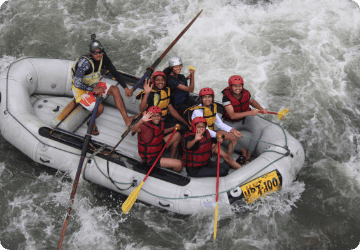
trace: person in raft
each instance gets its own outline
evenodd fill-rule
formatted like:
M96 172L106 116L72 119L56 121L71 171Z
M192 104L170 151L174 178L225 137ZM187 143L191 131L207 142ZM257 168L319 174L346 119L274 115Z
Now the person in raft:
M236 145L238 138L242 137L242 133L236 130L222 122L220 118L217 113L217 105L214 101L214 91L210 88L206 88L200 89L199 96L201 104L196 106L194 106L185 111L185 115L187 113L191 121L197 117L205 117L207 124L206 128L210 134L211 138L215 139L212 146L213 153L217 152L216 139L219 135L223 135L225 140L229 141L228 151L227 154L221 149L220 155L224 160L227 164L236 169L240 168L241 166L238 162L234 161L231 156L232 152ZM219 130L215 132L215 124Z
M105 97L109 95L113 96L115 104L122 116L127 126L131 124L133 117L128 117L122 97L118 88L109 84L100 81L101 76L100 72L102 68L108 69L115 78L118 83L123 87L127 96L130 97L131 90L127 86L120 73L116 69L109 58L106 54L103 47L99 41L95 40L95 36L92 34L92 40L89 45L89 55L84 55L77 59L73 65L71 70L72 82L72 90L76 103L80 103L83 107L89 111L91 111L95 108L96 99L95 95L99 95ZM103 113L104 107L100 102L96 116L98 117ZM92 133L94 135L100 134L95 123L94 122Z
M144 90L137 95L136 98L141 100L139 111L142 112L146 111L148 107L152 106L156 106L161 108L162 112L162 119L165 124L165 128L174 128L175 124L180 124L179 133L184 134L188 129L189 125L174 108L170 102L170 98L171 94L170 88L165 86L166 84L166 78L165 74L161 71L157 71L153 73L151 82L146 79L144 85ZM169 112L172 116L167 116Z
M201 116L193 119L191 125L191 131L188 131L184 136L182 143L183 154L183 158L182 165L186 167L186 170L189 176L194 177L217 177L217 162L211 161L212 149L212 144L211 137L209 132L206 128L207 124L206 119ZM226 176L230 168L230 167L220 162L219 176ZM223 139L221 135L218 135L216 138L218 142L222 143Z
M158 155L172 134L165 135L164 137L164 133L172 132L175 128L179 128L181 126L177 125L173 128L164 129L164 121L161 121L162 115L162 110L158 106L153 106L148 109L143 116L141 120L135 124L132 128L132 132L138 132L138 152L141 157L144 164L147 164L150 168L156 159ZM180 172L182 168L182 163L180 160L174 159L176 152L178 146L181 138L180 134L177 130L171 140L167 146L167 148L171 147L170 150L170 158L161 157L156 166L159 166L167 168L173 168L173 171Z
M252 138L257 140L251 140L249 147L247 151L244 155L246 158L246 163L251 162L251 157L258 143L261 133L262 129L256 122L254 117L260 112L263 114L267 114L267 110L262 108L255 100L251 98L250 92L244 88L244 82L241 76L237 75L233 75L228 79L229 86L222 91L223 95L223 100L222 100L224 108L222 119L224 120L224 123L232 127L237 130L243 129L252 132ZM251 110L250 105L257 109Z
M183 115L184 111L188 108L194 105L199 104L196 101L189 97L189 93L192 93L194 90L194 76L195 70L191 69L189 70L189 74L186 78L181 72L182 68L182 61L180 57L174 56L169 59L169 66L163 71L167 78L167 85L171 90L171 94L174 98L173 107L178 111L180 115ZM190 83L188 87L188 80L190 80Z

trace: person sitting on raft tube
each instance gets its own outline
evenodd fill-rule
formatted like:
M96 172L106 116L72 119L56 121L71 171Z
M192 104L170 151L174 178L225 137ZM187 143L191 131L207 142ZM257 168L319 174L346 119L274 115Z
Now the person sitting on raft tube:
M186 170L189 176L194 177L217 177L217 162L211 161L212 149L212 142L210 134L208 130L206 129L207 123L205 118L200 116L193 119L191 125L191 131L189 131L185 134L182 142L183 156L183 160L182 165L186 167ZM230 168L226 165L221 163L220 164L219 176L226 176ZM223 139L221 135L218 135L216 138L218 142L222 143Z
M231 158L233 149L236 145L238 138L242 137L242 133L225 124L221 120L217 113L217 105L214 101L214 92L211 88L207 88L207 87L200 90L199 95L201 104L192 107L185 111L185 115L187 113L191 121L197 117L205 117L207 124L206 128L210 134L211 138L215 139L220 135L224 135L224 139L229 141L228 151L227 155L223 150L220 151L220 155L224 160L224 161L236 170L242 166ZM217 153L217 149L216 142L213 141L212 149L213 153ZM215 131L215 125L221 130Z
M144 85L144 90L137 95L136 98L141 100L139 111L142 112L146 111L148 107L153 106L157 106L161 108L162 112L162 119L165 123L165 128L173 128L176 124L180 124L181 127L179 131L183 135L188 129L189 125L174 108L170 102L170 98L171 92L169 87L165 87L166 83L166 78L165 74L161 71L157 71L153 73L151 82L146 79ZM172 114L169 118L168 113Z
M164 129L164 123L161 119L162 115L162 111L158 106L153 106L148 109L148 111L143 115L142 119L133 126L132 132L138 132L138 152L142 159L143 163L148 164L149 168L150 168L156 159L158 155L172 134L165 135L164 137L164 133L168 133L173 131L175 127L179 128L181 126L177 125L173 128ZM174 159L181 137L180 133L177 130L171 140L167 146L167 148L171 147L170 152L170 158L161 157L157 164L157 166L168 168L173 168L175 172L180 172L182 168L182 163L180 160Z
M174 98L174 102L173 105L176 110L182 115L186 109L194 105L199 104L196 101L189 97L189 93L192 93L194 90L194 76L195 70L191 69L189 70L189 74L186 78L181 72L182 68L182 61L180 57L174 56L169 59L169 66L163 71L167 78L167 85L171 90L171 94ZM190 78L190 84L188 87L188 81Z
M244 82L241 76L237 75L233 75L228 79L229 86L222 91L223 95L223 103L224 109L222 118L224 121L224 123L232 127L237 130L243 129L252 132L252 138L257 140L251 140L249 147L247 151L244 155L246 158L246 162L251 161L251 157L258 143L262 130L258 123L257 124L254 117L259 113L259 109L262 114L266 114L267 110L262 108L255 100L251 98L250 92L244 88ZM257 109L251 110L250 105Z
M111 61L105 52L101 43L92 36L92 40L89 45L89 54L82 56L76 60L72 67L71 73L72 77L72 90L76 103L80 103L83 107L89 111L91 111L95 108L96 99L95 95L99 95L105 97L109 95L113 96L115 104L122 116L127 126L131 124L133 117L128 117L122 97L118 88L109 84L100 81L101 76L100 72L102 68L108 69L118 82L126 91L128 98L129 89L119 73L113 65ZM98 117L103 113L104 107L100 102L96 116ZM92 133L94 136L99 134L96 124L94 122Z

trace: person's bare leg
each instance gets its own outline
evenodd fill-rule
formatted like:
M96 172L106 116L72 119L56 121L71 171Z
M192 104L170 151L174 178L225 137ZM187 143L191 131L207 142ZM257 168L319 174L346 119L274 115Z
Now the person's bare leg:
M167 148L171 147L170 150L170 158L173 158L174 160L176 153L181 137L181 135L177 130L174 135L173 137L167 146ZM168 134L168 135L164 137L165 142L167 142L171 135L172 134Z
M227 154L230 156L231 156L237 144L238 140L237 136L236 138L235 136L233 140L231 140L231 137L227 135L229 134L225 134L225 140L228 140L229 141Z
M233 160L234 159L222 150L220 148L220 157L223 158L226 163L232 167L232 168L237 169L241 168L242 166L235 161ZM217 155L218 151L217 144L213 144L212 149L212 153Z
M122 97L118 88L114 86L111 86L107 93L109 95L113 96L115 104L116 108L117 107L121 114L123 118L126 125L126 126L130 126L133 119L133 117L129 117L126 111L124 102Z
M161 158L160 162L160 166L166 168L172 168L174 171L179 172L182 170L182 163L181 161L177 159L165 158Z

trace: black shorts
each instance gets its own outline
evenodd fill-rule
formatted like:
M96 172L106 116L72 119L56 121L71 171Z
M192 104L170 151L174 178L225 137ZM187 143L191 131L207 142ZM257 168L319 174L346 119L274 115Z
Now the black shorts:
M217 177L217 162L213 161L209 161L208 164L202 167L190 167L186 169L189 176L194 177ZM225 176L227 175L230 168L229 166L223 163L220 163L219 176Z
M181 126L179 131L181 135L185 134L189 129L187 126L179 121L170 114L168 112L166 119L164 121L164 126L166 130L166 128L175 127L176 124L179 124Z

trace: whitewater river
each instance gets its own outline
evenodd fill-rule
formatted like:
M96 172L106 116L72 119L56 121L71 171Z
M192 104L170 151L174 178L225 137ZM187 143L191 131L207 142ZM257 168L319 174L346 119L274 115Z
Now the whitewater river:
M23 56L75 59L85 53L92 33L96 33L116 67L139 77L165 49L195 15L203 8L203 13L164 59L158 69L165 68L169 56L180 55L184 61L184 73L190 65L195 67L195 92L206 86L214 88L218 101L222 89L226 86L229 75L240 74L244 78L245 86L262 106L274 111L290 108L290 114L281 123L292 135L300 141L306 152L306 160L297 180L289 187L250 206L248 213L220 217L217 240L213 243L213 214L198 213L191 216L180 215L137 202L128 216L121 213L121 204L127 198L81 179L63 245L63 249L294 249L352 249L358 246L360 238L360 65L360 13L358 5L348 0L286 0L280 1L180 0L11 0L0 8L0 71L4 71L11 62ZM33 162L0 136L0 242L7 249L56 249L64 220L77 164L74 163L74 173L65 174Z

